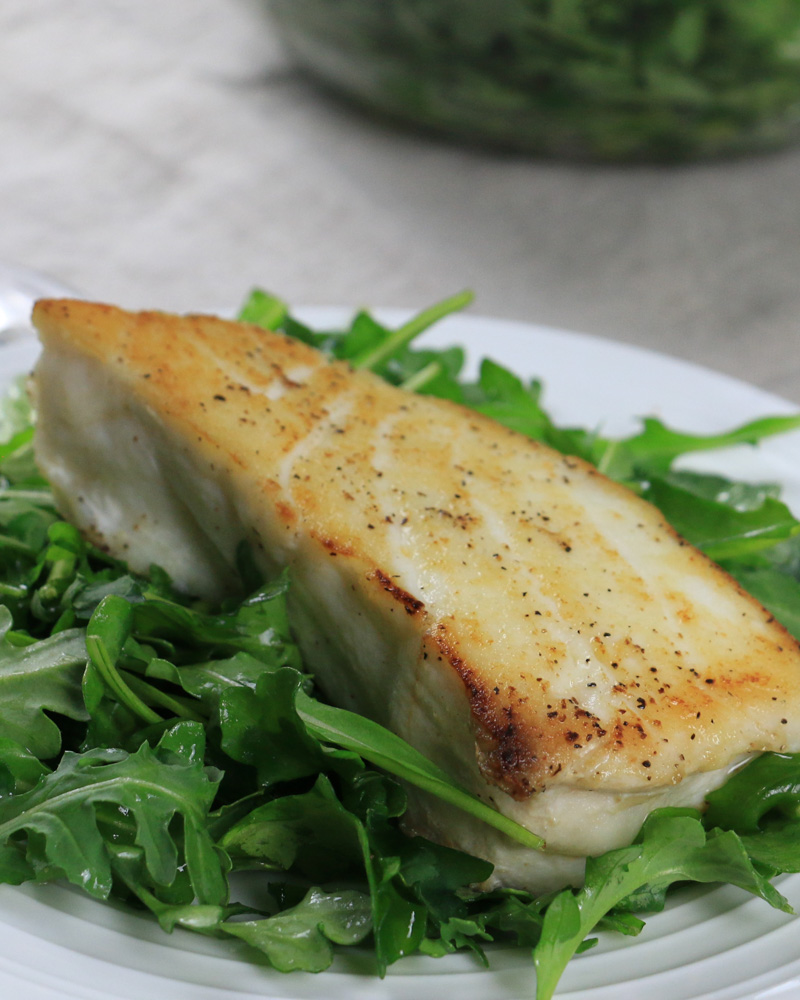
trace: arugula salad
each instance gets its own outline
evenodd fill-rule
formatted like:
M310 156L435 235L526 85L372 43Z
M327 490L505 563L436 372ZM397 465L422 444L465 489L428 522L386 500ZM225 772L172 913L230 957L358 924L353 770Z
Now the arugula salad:
M495 943L513 944L532 954L531 997L550 1000L571 957L593 945L598 929L636 936L648 915L664 908L668 890L683 883L729 883L788 913L792 908L772 882L777 874L800 871L800 755L764 753L709 796L707 810L664 808L651 813L632 845L587 860L585 886L537 897L516 889L478 889L491 875L490 863L402 832L406 782L424 788L536 850L540 839L471 797L431 763L380 725L323 702L299 657L285 603L290 578L264 580L246 547L238 555L246 599L213 607L176 591L164 570L154 565L145 579L89 544L56 513L50 491L33 462L33 414L21 383L5 398L0 427L0 883L66 881L101 901L113 897L152 915L166 932L178 928L245 944L256 960L282 971L322 972L342 948L368 949L376 975L414 952L438 958L462 950L489 966ZM315 330L300 322L276 296L257 290L244 305L240 318L286 333L407 389L453 399L565 453L581 456L653 503L688 540L712 556L800 639L800 526L773 483L743 483L675 467L677 458L693 452L744 444L800 427L800 417L766 417L714 436L681 433L650 417L632 436L619 439L556 424L542 405L542 388L485 359L475 381L463 377L464 350L417 348L413 340L437 320L469 303L468 292L446 299L393 330L360 311L345 330ZM237 872L264 883L258 906L236 896Z

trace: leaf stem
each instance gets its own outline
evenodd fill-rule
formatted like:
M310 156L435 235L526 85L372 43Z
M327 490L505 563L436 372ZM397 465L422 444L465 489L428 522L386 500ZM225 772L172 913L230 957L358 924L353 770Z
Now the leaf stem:
M436 361L432 361L427 365L401 383L399 387L408 391L415 392L422 388L436 377L442 371L442 367L440 363Z
M0 547L6 547L18 552L34 557L38 554L32 547L21 541L13 537L6 534L0 534Z
M544 839L482 801L455 783L450 776L397 735L365 717L318 702L302 691L297 691L295 705L299 716L310 732L320 740L356 752L371 763L472 815L529 848L539 850L544 847Z
M420 334L444 317L469 305L474 300L474 294L469 290L465 290L438 303L422 311L398 328L380 344L350 359L351 366L356 369L373 369L409 343Z
M13 499L26 501L34 503L53 505L54 501L52 492L48 490L33 490L19 489L12 487L4 487L0 489L0 500Z
M620 450L621 441L613 439L607 443L600 458L596 463L596 467L599 472L613 478L611 472L616 454Z
M163 721L161 717L134 693L118 672L116 662L121 652L125 639L130 632L130 623L133 613L132 605L121 598L109 594L102 600L94 612L87 628L86 639L86 650L92 662L104 682L116 698L149 724L157 724ZM116 650L115 655L111 655L110 647Z
M137 676L128 674L127 683L130 689L139 696L143 703L150 705L156 705L169 711L177 717L194 721L204 724L208 722L207 718L194 710L185 699L178 698L170 695ZM159 718L159 722L164 721Z
M107 655L105 648L98 638L87 634L86 641L86 647L91 659L105 683L117 700L129 708L149 724L156 724L163 721L160 715L143 702L131 689L122 678L114 664Z

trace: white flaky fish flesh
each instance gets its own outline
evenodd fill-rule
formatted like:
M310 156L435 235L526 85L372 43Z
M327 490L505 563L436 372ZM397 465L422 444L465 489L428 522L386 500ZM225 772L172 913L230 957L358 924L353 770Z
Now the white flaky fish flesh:
M247 539L267 572L290 567L290 604L298 643L323 692L335 703L369 716L398 733L474 794L546 839L545 851L527 850L484 824L422 794L413 795L409 828L495 862L495 882L542 890L581 880L584 858L631 842L648 812L662 805L697 805L741 763L760 751L800 750L800 650L788 633L723 571L673 532L658 511L581 460L564 456L453 403L400 390L283 335L210 317L139 313L77 301L39 301L33 314L44 348L35 373L37 460L54 488L59 507L88 537L141 571L158 562L189 592L216 598L237 590L236 548Z

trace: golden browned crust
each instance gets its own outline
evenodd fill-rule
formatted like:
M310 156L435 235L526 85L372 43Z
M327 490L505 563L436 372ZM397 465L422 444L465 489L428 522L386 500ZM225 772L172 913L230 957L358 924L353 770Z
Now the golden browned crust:
M336 557L365 593L379 593L419 631L419 661L455 674L463 688L474 728L476 757L485 779L519 800L555 782L628 788L676 782L692 770L710 770L746 753L800 748L800 649L794 639L718 567L676 535L653 508L577 459L564 457L453 403L406 395L340 363L327 363L308 345L249 326L206 317L123 312L112 307L60 300L37 303L33 318L46 344L51 338L102 360L113 377L183 440L208 475L229 477L247 497L251 512L265 504L287 534L300 529L328 557ZM417 577L406 568L416 560Z

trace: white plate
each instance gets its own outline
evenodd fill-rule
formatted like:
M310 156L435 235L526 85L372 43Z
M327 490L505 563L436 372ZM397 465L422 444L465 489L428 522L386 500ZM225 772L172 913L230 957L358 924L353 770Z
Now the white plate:
M492 970L484 970L468 955L435 960L420 957L400 961L381 982L371 976L369 956L363 952L338 958L331 970L318 976L303 974L282 975L242 960L237 948L179 931L167 937L150 920L88 899L67 886L0 888L0 997L18 1000L230 1000L247 997L342 1000L429 1000L445 991L461 1000L520 1000L534 996L534 973L528 954L503 948L492 951ZM783 1000L800 996L800 923L743 893L728 887L693 891L675 899L665 912L651 918L639 939L603 936L598 947L571 962L557 995L568 1000ZM543 377L546 385L545 402L558 421L600 427L615 435L637 427L631 417L655 414L684 431L717 431L761 415L794 412L790 404L748 385L674 359L581 335L493 319L453 317L440 325L424 339L429 345L464 343L473 362L486 354L519 372ZM767 441L760 447L704 456L699 465L727 470L740 477L781 479L790 500L800 508L800 432ZM0 347L0 383L29 368L35 356L35 344L18 340ZM800 911L800 875L781 879L780 889ZM333 325L342 319L342 311L306 310L310 322Z

